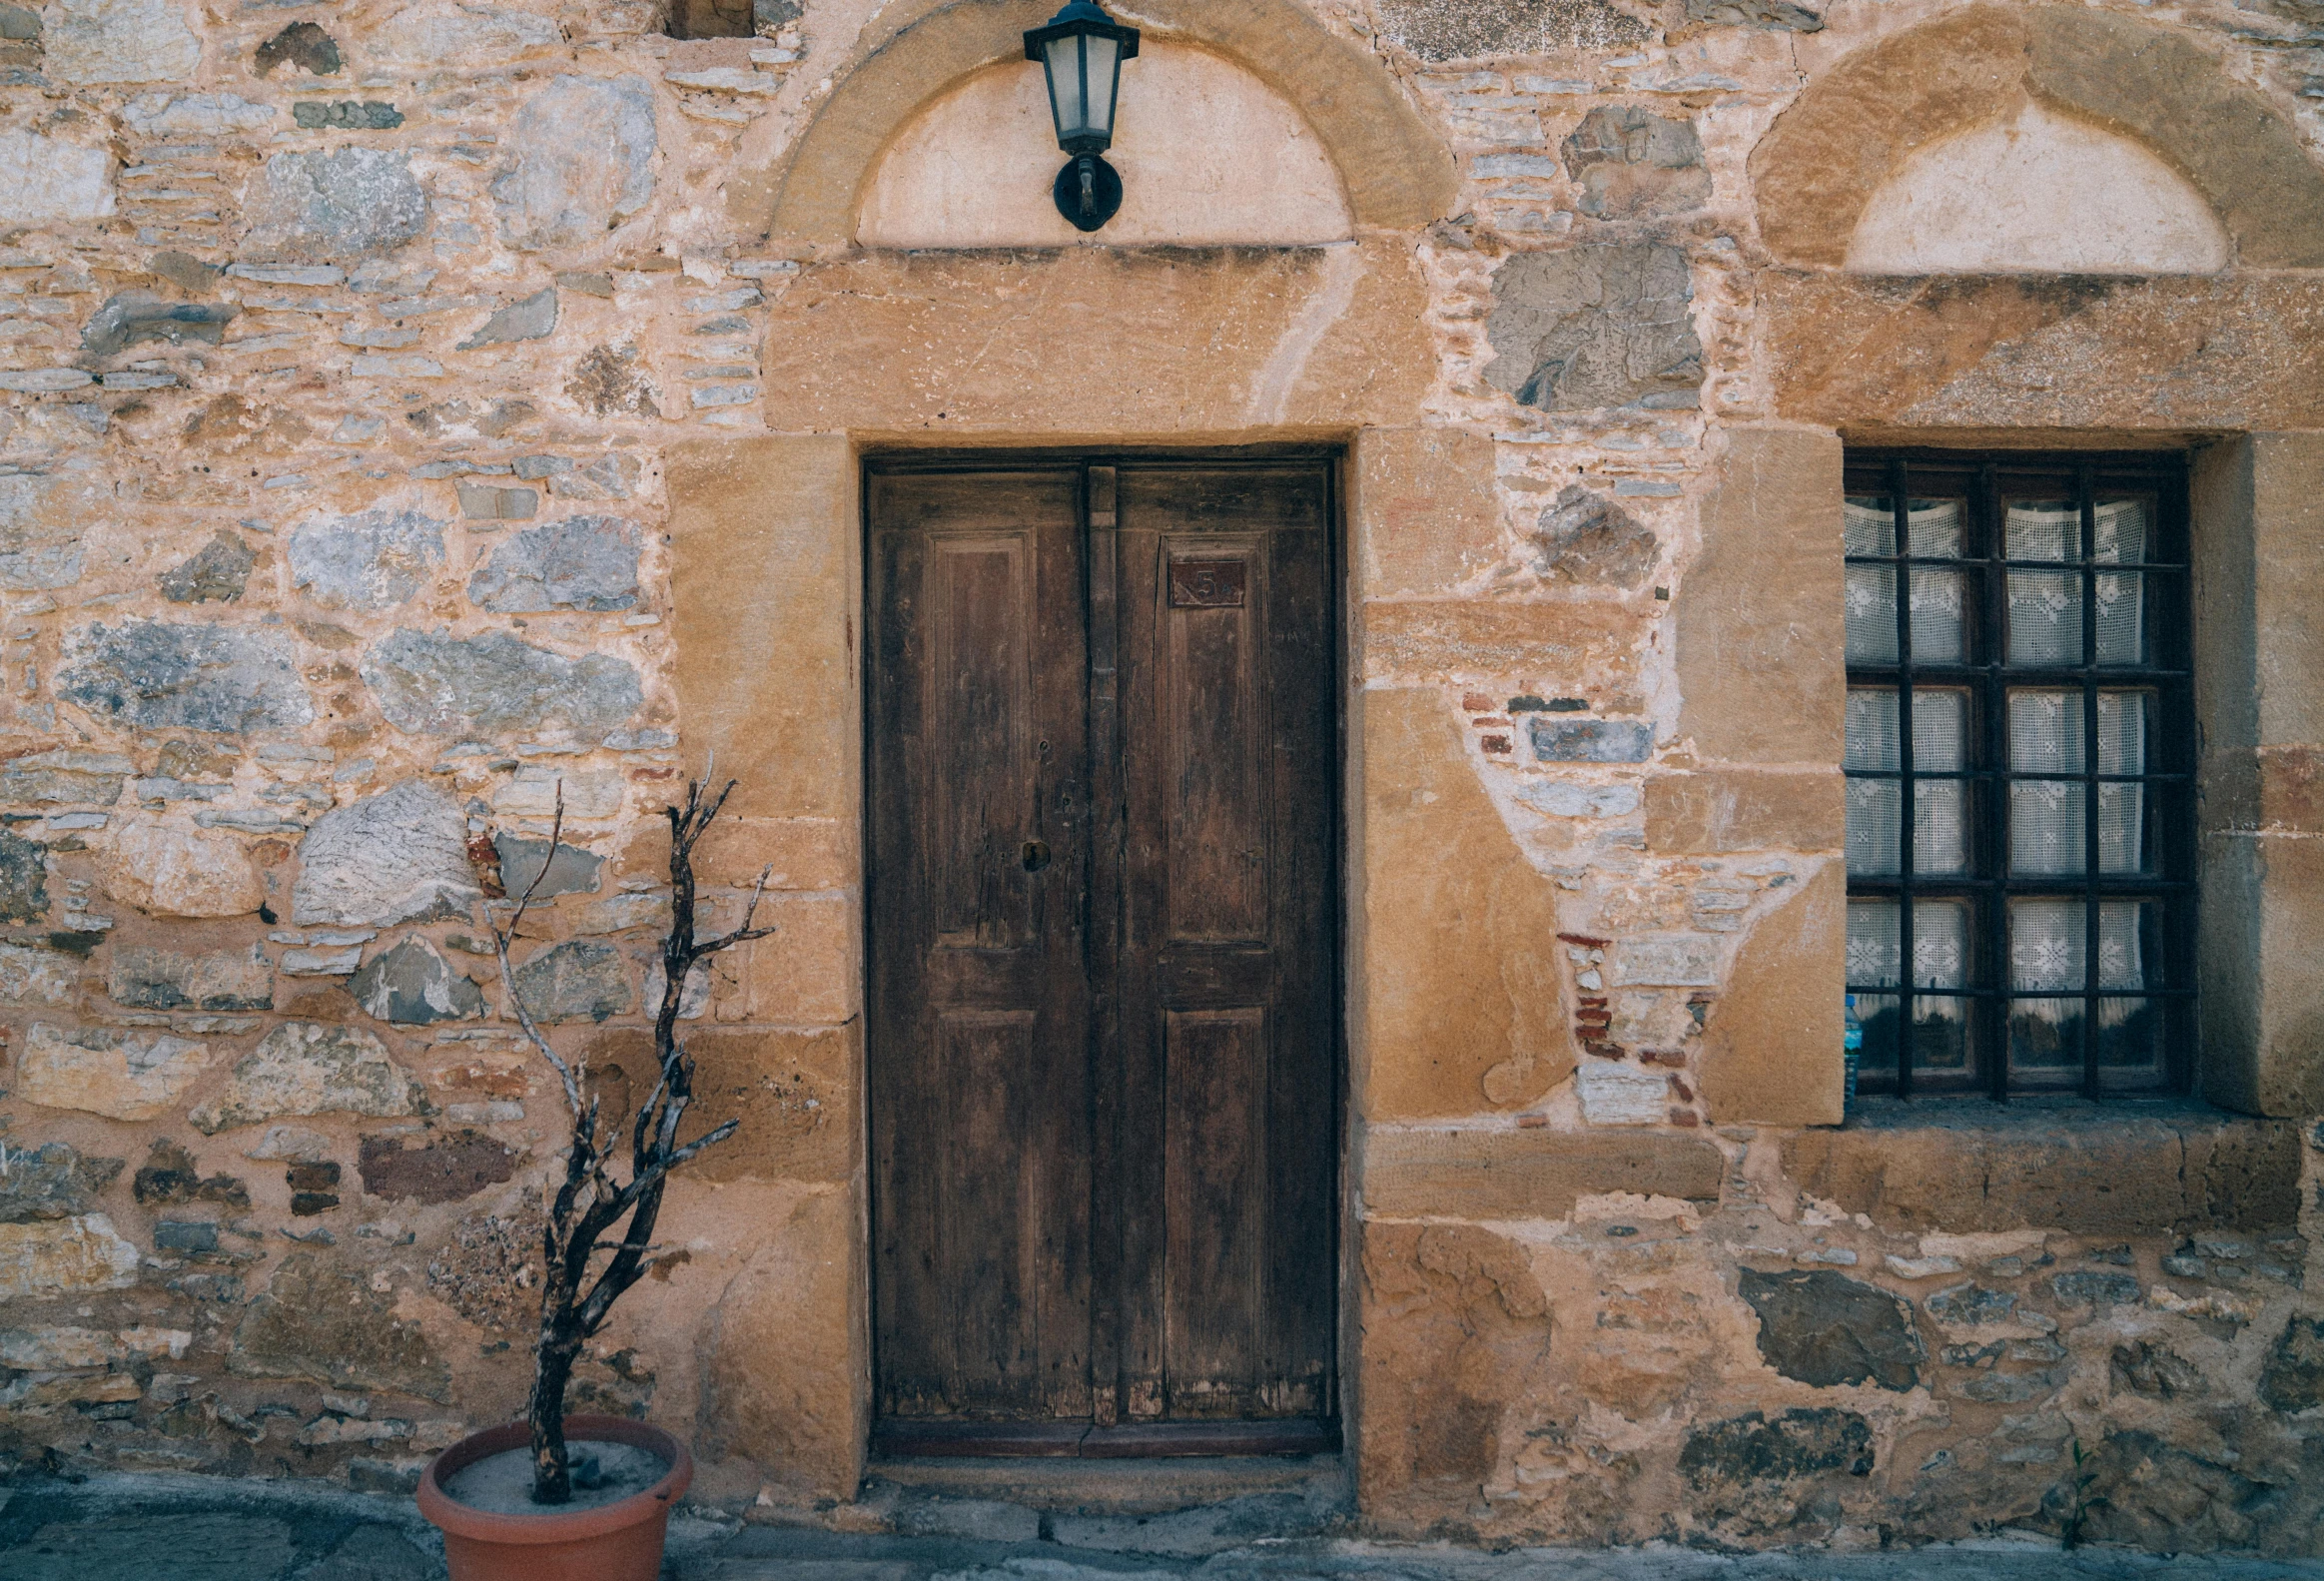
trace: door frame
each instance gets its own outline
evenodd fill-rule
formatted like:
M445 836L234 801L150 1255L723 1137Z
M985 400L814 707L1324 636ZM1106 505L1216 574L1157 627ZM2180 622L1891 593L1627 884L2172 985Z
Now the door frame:
M861 916L860 960L870 963L876 929L871 766L877 722L873 707L874 574L870 479L875 472L1003 471L1064 462L1085 468L1077 528L1087 538L1092 523L1087 468L1142 460L1223 464L1294 460L1325 461L1329 493L1325 508L1326 684L1330 691L1329 780L1324 793L1330 891L1326 898L1331 983L1329 1028L1333 1076L1332 1240L1329 1252L1334 1271L1333 1404L1321 1435L1284 1431L1293 1424L1205 1422L1088 1427L1077 1424L993 1424L995 1432L884 1434L876 1409L881 1361L874 1234L879 1212L877 1172L867 1168L862 1225L871 1456L942 1453L994 1456L1095 1456L1124 1458L1334 1452L1348 1445L1356 1364L1351 1252L1355 1239L1351 1147L1353 1112L1348 1022L1349 784L1350 579L1348 529L1352 445L1343 441L1259 441L1241 444L1184 445L1088 443L956 446L864 443L857 447L857 659ZM869 1144L882 1122L867 1091L864 1118L867 1165L877 1151ZM872 1063L872 1020L868 1003L863 1010L863 1069ZM1092 1060L1100 1025L1092 1021ZM1093 557L1079 556L1087 577Z

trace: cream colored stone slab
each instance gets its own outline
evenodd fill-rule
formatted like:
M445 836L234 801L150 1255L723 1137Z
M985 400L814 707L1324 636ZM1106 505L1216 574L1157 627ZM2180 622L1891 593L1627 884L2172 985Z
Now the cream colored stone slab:
M1738 954L1726 985L1709 1009L1699 1064L1701 1093L1715 1122L1751 1121L1779 1125L1837 1125L1844 1117L1843 1025L1846 976L1846 883L1839 862L1831 861L1772 913L1757 921Z
M119 900L155 916L215 919L255 913L265 901L265 891L238 838L224 833L144 821L123 829L113 844L114 865L107 888Z
M853 885L860 870L856 822L851 818L722 818L696 853L696 866L701 882L747 889L765 870L771 890L821 890ZM657 868L663 867L667 840L657 849L650 840L641 843Z
M0 1225L0 1299L37 1298L128 1287L135 1283L140 1258L135 1246L120 1235L107 1215L94 1214L55 1220Z
M1505 683L1601 698L1610 690L1628 696L1636 684L1636 647L1645 641L1649 619L1618 603L1572 600L1429 599L1366 602L1361 613L1361 661L1366 683L1469 680L1489 684Z
M1501 556L1503 536L1493 440L1486 434L1446 427L1362 428L1355 440L1354 534L1361 573L1360 596L1443 592L1494 564Z
M1648 849L1662 855L1777 849L1839 851L1845 840L1844 784L1837 762L1831 768L1789 771L1742 769L1656 775L1647 780L1644 797Z
M763 227L771 208L775 235L820 243L841 242L851 234L870 170L898 132L942 87L996 64L1022 61L1022 30L1045 23L1054 10L1049 0L901 0L863 30L850 59L828 81L832 88L778 168L742 166L726 182L728 208L742 230ZM1346 183L1348 204L1361 227L1412 229L1451 213L1459 189L1450 149L1369 47L1328 27L1298 0L1144 0L1135 18L1155 48L1164 32L1232 59L1300 105Z
M2324 598L2324 432L2277 432L2251 435L2251 486L2257 675L2258 747L2324 743L2324 620L2318 613Z
M787 896L769 899L761 908L759 923L779 929L774 937L742 946L748 1013L751 1021L787 1023L836 1023L853 1015L857 1007L856 982L861 933L860 914L850 900L829 896Z
M681 737L691 762L716 756L718 777L739 782L726 810L731 817L857 817L860 751L854 634L859 603L858 466L846 437L822 434L701 443L674 452L665 463L670 502L671 574Z
M2324 1026L2324 976L2316 968L2324 956L2324 842L2296 836L2259 836L2251 838L2259 874L2257 942L2259 948L2257 1037L2248 1072L2221 1096L2239 1108L2271 1116L2309 1116L2324 1110L2324 1051L2317 1035Z
M102 1029L63 1029L43 1023L29 1028L17 1067L16 1097L49 1108L76 1110L125 1121L153 1121L169 1114L214 1062L211 1048L205 1043L157 1033L126 1033Z
M2079 1113L2054 1111L2019 1120L2003 1115L1976 1126L1940 1119L1805 1132L1782 1139L1784 1171L1800 1187L1895 1229L1962 1235L2042 1228L2086 1235L2150 1234L2206 1228L2288 1229L2298 1213L2301 1170L2298 1126L2283 1122L2228 1119L2197 1113L2161 1117L2095 1107Z
M1618 1192L1700 1201L1718 1199L1725 1167L1718 1149L1699 1137L1657 1134L1497 1130L1485 1131L1399 1130L1374 1127L1366 1132L1361 1189L1366 1213L1378 1215L1510 1219L1566 1217L1584 1196Z
M2324 283L2304 274L2260 272L2100 281L2042 276L1958 276L1913 283L1847 274L1766 272L1756 282L1760 329L1779 414L1893 442L1925 442L1935 428L2003 449L2021 444L2027 429L2083 434L2090 445L2118 445L2128 429L2174 438L2204 428L2245 431L2312 427L2324 411L2324 362L2312 354L2324 332Z
M805 1031L715 1030L690 1035L687 1045L696 1062L694 1115L707 1127L731 1118L740 1122L737 1134L702 1157L691 1172L703 1181L776 1180L847 1182L860 1164L862 1066L858 1038L860 1021L844 1026Z
M1453 1116L1530 1102L1572 1072L1574 1060L1561 1001L1554 888L1525 861L1475 775L1454 722L1438 692L1417 689L1363 693L1361 942L1351 961L1367 1068L1362 1110L1371 1119Z
M53 1007L70 1006L77 991L81 968L78 958L62 952L0 942L0 1002Z
M1123 176L1124 207L1100 232L1084 234L1057 212L1051 184L1062 162L1042 66L1029 61L1007 62L972 76L927 107L899 133L872 174L856 234L867 247L931 248L1185 245L1310 245L1347 239L1353 227L1337 172L1305 118L1286 98L1235 64L1204 50L1157 41L1123 66L1114 146L1105 157Z
M2230 239L2209 205L2188 181L2141 144L2028 101L2016 113L1916 152L1871 198L1848 247L1848 268L1878 274L2040 272L2094 274L2203 274L2227 267Z
M2197 705L2203 730L2198 960L2201 1090L2212 1102L2254 1114L2294 1116L2324 1108L2324 1059L2318 1058L2314 1028L2324 1024L2324 1003L2311 965L2324 945L2324 867L2305 832L2318 820L2316 741L2324 740L2324 709L2316 698L2324 666L2324 630L2313 615L2324 580L2324 433L2253 433L2205 448L2194 467Z
M1576 1073L1576 1087L1584 1118L1592 1125L1654 1125L1664 1122L1669 1100L1667 1077L1661 1073L1626 1064L1593 1059L1584 1061Z
M858 1190L842 1186L774 1200L764 1239L722 1293L715 1318L704 1334L706 1381L701 1451L750 1456L799 1494L852 1500L861 1471L868 1412L868 1340L862 1260L864 1205Z
M1702 508L1702 548L1677 591L1675 665L1682 696L1680 728L1704 758L1733 762L1838 765L1843 745L1846 678L1843 650L1842 445L1835 434L1795 428L1731 428L1716 489Z
M1410 424L1435 376L1439 354L1423 322L1428 295L1409 246L1397 238L1367 238L1354 244L1312 249L1139 250L1064 249L1040 254L987 252L879 253L807 270L769 310L764 385L783 394L774 418L787 426L913 436L980 435L1087 437L1168 436L1181 443L1249 439L1252 427L1342 430L1363 423Z

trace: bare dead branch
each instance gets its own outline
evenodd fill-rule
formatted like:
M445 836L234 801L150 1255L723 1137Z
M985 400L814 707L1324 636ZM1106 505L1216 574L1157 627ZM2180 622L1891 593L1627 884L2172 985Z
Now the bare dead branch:
M736 788L733 779L711 795L713 759L700 779L689 780L682 805L664 808L671 832L671 914L662 949L664 985L652 1024L657 1077L632 1119L626 1181L614 1178L617 1137L603 1135L601 1095L585 1091L586 1066L557 1056L517 988L509 952L559 846L565 807L559 782L547 855L518 900L505 928L490 924L507 1000L526 1038L560 1076L572 1121L562 1180L546 1202L542 1238L545 1267L534 1385L526 1410L531 1426L535 1502L554 1504L570 1500L570 1479L562 1428L564 1392L583 1344L605 1323L613 1303L655 1263L654 1230L670 1173L736 1133L739 1121L726 1120L689 1144L676 1140L693 1099L691 1058L677 1033L689 980L698 963L716 952L776 933L753 925L772 872L771 865L758 876L738 929L706 940L696 936L697 885L692 856ZM608 1259L592 1278L592 1263L602 1255Z

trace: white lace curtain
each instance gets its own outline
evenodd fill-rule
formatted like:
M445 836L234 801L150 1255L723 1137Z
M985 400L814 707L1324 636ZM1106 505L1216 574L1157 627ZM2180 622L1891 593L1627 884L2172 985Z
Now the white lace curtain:
M2061 567L2012 569L2006 573L2008 612L2007 662L2016 665L2077 665L2083 661L2082 572ZM1968 571L1915 565L1909 579L1912 653L1916 664L1960 663L1965 657ZM1845 633L1850 661L1872 664L1898 663L1896 570L1887 566L1851 565L1846 570ZM2141 572L2098 571L2093 579L2097 664L2139 664L2146 659ZM2008 560L2080 562L2080 515L2070 501L2011 504L2006 511L2003 540ZM2095 561L2100 564L2140 564L2147 553L2148 511L2143 500L2120 500L2095 506ZM1962 502L1914 500L1908 508L1911 554L1917 558L1953 558L1963 553ZM1895 513L1886 500L1851 499L1845 506L1845 545L1849 555L1887 555L1896 553Z
M2143 775L2152 725L2150 695L2139 690L2026 685L2006 690L2003 721L2005 789L2007 871L2019 876L2078 877L2088 865L2088 790L2082 781L2093 723L2099 774ZM2079 669L2085 662L2085 618L2099 667L2147 663L2141 571L2096 569L2084 582L2081 511L2069 501L2012 503L2002 524L2007 629L1994 635L2009 667ZM2079 1065L2079 1038L2071 1034L2088 982L2089 908L2078 898L2016 897L2005 902L2005 967L2012 1065ZM1922 680L1913 689L1911 741L1914 776L1913 868L1925 878L1971 873L1973 796L1968 780L1943 778L1981 765L1973 733L1981 729L1969 690ZM1878 989L1957 990L1969 986L1973 968L1970 903L1917 898L1908 961L1900 902L1862 897L1849 903L1848 974L1866 1021L1898 1006ZM1893 876L1905 867L1903 711L1896 687L1852 687L1846 713L1848 867L1854 875ZM1916 668L1969 661L1978 570L1914 564L1906 572L1911 657ZM1852 565L1846 569L1846 645L1852 664L1899 663L1897 567ZM2149 902L2107 900L2097 905L2097 986L2114 992L2148 987ZM2097 856L2101 873L2134 874L2146 866L2146 795L2139 784L2102 783L2097 787ZM1967 1001L1935 992L1916 1001L1916 1063L1940 1066L1963 1060ZM2091 559L2101 566L2141 564L2147 555L2149 520L2142 500L2099 503ZM1909 548L1912 558L1959 558L1967 549L1962 500L1909 500ZM1890 500L1857 498L1846 504L1846 549L1852 555L1894 555L1897 521ZM2142 1063L2152 1051L2114 1045L2148 1002L2134 999L2100 1005L2101 1064Z

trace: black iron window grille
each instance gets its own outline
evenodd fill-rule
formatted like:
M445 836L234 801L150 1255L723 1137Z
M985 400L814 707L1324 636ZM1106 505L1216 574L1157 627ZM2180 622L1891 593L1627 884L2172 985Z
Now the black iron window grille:
M1947 456L1851 453L1846 474L1848 988L1864 1035L1862 1090L1901 1094L2078 1092L2088 1097L2183 1088L2193 1041L2194 724L2189 661L2187 479L2179 456Z

